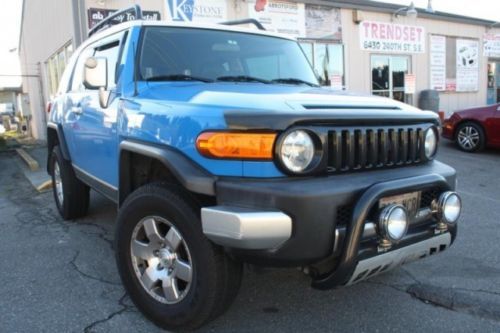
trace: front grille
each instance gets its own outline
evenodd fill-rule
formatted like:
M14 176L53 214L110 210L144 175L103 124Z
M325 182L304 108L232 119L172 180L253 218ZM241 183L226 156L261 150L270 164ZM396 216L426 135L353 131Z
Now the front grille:
M441 191L437 188L434 188L423 191L421 195L421 199L420 208L430 208L433 201L438 199L440 192Z
M341 206L337 208L336 221L337 225L340 226L348 225L350 222L352 217L353 207L353 206L354 205L351 204L347 205Z
M358 170L400 166L419 163L422 159L423 153L423 140L424 126L417 126L379 127L355 128L341 128L330 130L328 134L329 145L328 166L329 172L344 172Z

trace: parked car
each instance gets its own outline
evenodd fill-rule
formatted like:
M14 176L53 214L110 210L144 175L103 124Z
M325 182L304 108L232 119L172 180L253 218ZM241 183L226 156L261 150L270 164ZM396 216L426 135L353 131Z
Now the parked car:
M389 99L334 91L320 86L308 60L295 39L267 31L229 26L238 23L252 23L263 29L256 20L204 26L170 22L132 21L96 32L76 50L65 71L49 114L47 170L52 177L55 203L61 216L68 220L86 216L91 188L113 200L118 207L115 241L116 260L122 281L135 306L156 324L167 329L197 328L223 313L232 302L240 286L244 262L255 265L306 268L314 288L325 289L354 284L404 263L446 250L455 239L462 200L455 191L456 170L436 160L439 122L438 116ZM95 29L109 25L112 15ZM139 7L134 7L134 17L141 18Z
M496 104L457 111L453 113L451 117L443 122L443 127L442 136L455 142L460 149L467 152L476 152L481 150L488 146L500 148L500 103Z

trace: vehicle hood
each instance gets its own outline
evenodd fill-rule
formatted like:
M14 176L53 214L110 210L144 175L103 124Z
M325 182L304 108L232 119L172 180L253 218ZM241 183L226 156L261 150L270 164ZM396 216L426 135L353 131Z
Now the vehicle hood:
M280 85L271 85L256 83L177 83L150 84L150 88L140 94L140 97L155 100L160 103L168 103L177 102L211 108L223 108L227 125L234 129L265 128L283 129L294 123L357 123L393 123L438 122L438 117L434 112L423 111L406 104L391 99L344 91L335 91L328 88L316 88L304 86Z

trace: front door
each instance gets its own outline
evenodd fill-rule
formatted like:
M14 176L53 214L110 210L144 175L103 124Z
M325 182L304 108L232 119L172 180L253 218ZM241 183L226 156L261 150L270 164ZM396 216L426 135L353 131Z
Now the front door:
M410 96L405 94L404 79L405 74L408 74L410 70L410 58L406 56L373 55L371 57L372 85L372 94L391 98L406 103L411 103Z
M111 187L116 187L118 182L117 164L118 158L117 113L118 98L114 98L110 105L106 108L100 107L98 90L89 90L82 87L80 92L72 94L71 108L72 112L72 162L77 168ZM122 33L112 36L93 46L91 51L80 56L87 56L92 53L95 57L105 57L107 61L108 79L107 90L116 91L116 85L115 75L117 67L116 65L120 51ZM75 70L83 72L83 65L85 58L78 61L82 67L78 69L78 63ZM72 82L76 89L84 84L77 82Z

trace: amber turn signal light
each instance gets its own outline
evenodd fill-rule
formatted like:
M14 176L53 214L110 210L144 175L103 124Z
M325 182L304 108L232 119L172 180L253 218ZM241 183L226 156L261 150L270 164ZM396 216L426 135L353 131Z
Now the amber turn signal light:
M256 133L234 132L204 132L198 136L196 144L198 151L203 155L207 157L214 158L241 159L260 159L271 160L273 157L273 147L276 137L276 133Z

